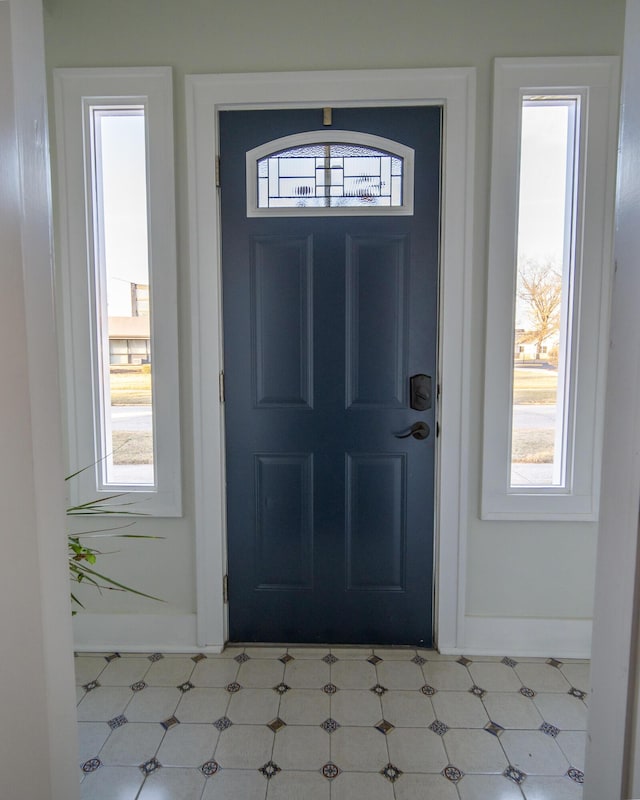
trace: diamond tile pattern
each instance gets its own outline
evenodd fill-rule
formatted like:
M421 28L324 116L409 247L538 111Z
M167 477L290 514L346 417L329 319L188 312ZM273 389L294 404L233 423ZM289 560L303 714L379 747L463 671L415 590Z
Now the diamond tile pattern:
M144 775L149 775L154 772L161 768L161 764L159 762L156 758L153 758L140 765L140 769Z
M388 780L392 783L395 783L400 777L403 773L399 768L389 762L381 771L381 774Z
M441 721L436 719L429 727L433 732L440 736L444 736L444 734L450 729L445 723Z
M281 768L276 765L272 760L266 762L263 766L259 768L259 771L265 778L270 779L280 772Z
M540 731L555 739L560 732L560 729L550 723L544 722L540 727Z
M588 664L548 659L448 657L422 648L286 647L234 647L219 655L198 653L147 656L147 667L139 654L111 653L77 656L81 770L107 787L99 796L117 796L116 773L126 770L138 775L138 788L144 780L141 799L152 780L159 789L187 770L204 790L201 800L217 797L338 798L417 800L418 796L488 800L487 793L504 792L508 797L537 791L541 775L549 797L580 797L587 693L579 687L588 685ZM104 685L114 668L137 682L130 685ZM145 751L140 743L158 737L158 744ZM536 759L521 758L519 752L525 745Z
M320 727L321 727L328 733L332 733L336 731L340 726L340 725L336 720L331 718L328 718L322 722Z

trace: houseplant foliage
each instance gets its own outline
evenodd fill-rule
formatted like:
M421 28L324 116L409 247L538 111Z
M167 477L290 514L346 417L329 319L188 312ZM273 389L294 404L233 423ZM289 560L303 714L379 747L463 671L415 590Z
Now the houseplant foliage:
M162 537L121 532L136 523L130 522L122 525L77 533L68 533L68 558L70 579L73 583L89 585L95 588L101 594L103 590L127 592L162 602L161 599L121 583L96 569L97 559L117 551L103 551L96 546L100 540L109 540L122 538L135 539L157 539ZM66 512L68 516L79 516L88 517L98 515L102 517L109 515L145 516L123 508L129 503L117 502L125 495L115 494L67 508ZM76 607L85 608L72 590L71 598L74 609L71 613L76 614ZM84 470L80 470L64 479L68 481Z

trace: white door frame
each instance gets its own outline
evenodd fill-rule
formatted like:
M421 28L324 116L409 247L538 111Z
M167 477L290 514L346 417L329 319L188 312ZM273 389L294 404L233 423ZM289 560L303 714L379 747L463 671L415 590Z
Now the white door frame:
M231 109L366 105L440 105L444 108L440 301L439 379L443 389L439 404L441 433L436 457L435 532L435 635L440 649L452 651L464 641L465 573L467 511L469 388L475 117L475 68L376 70L210 75L194 75L186 77L188 156L194 418L194 471L197 591L197 638L199 647L222 648L227 637L227 610L223 602L223 578L226 571L224 424L219 382L222 365L221 288L219 197L216 187L216 160L219 111Z

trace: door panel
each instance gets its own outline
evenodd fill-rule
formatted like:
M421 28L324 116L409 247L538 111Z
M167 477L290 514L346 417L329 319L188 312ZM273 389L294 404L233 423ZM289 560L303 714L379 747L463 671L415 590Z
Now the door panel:
M406 237L348 237L346 245L346 281L347 303L346 310L347 408L380 408L401 407L405 405L406 345L406 308L405 287L407 283Z
M255 337L254 352L254 363L257 406L281 407L286 406L310 407L312 388L312 300L310 296L312 284L312 254L310 237L274 237L267 239L254 239L253 244L252 275L252 328Z
M415 149L415 197L414 216L246 217L245 152L275 138L322 127L322 110L234 111L220 113L226 451L230 638L236 641L413 644L432 644L434 436L421 440L395 437L418 421L435 428L435 408L418 412L409 407L409 377L418 373L436 376L436 360L441 109L433 107L393 108L333 109L334 129L364 131L395 140Z

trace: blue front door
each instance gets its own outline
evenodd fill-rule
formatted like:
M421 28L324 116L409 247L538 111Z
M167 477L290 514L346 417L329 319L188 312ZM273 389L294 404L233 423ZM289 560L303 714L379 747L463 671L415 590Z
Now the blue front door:
M332 141L331 129L365 132L400 142L415 150L415 194L413 215L247 217L245 161L248 150L281 137L322 128L322 109L221 112L220 125L226 454L230 639L234 641L432 645L434 481L441 142L441 109L437 107L335 108L326 141ZM433 382L433 400L424 399L429 379L409 380L414 376L428 376ZM423 423L416 436L399 437L417 423Z

